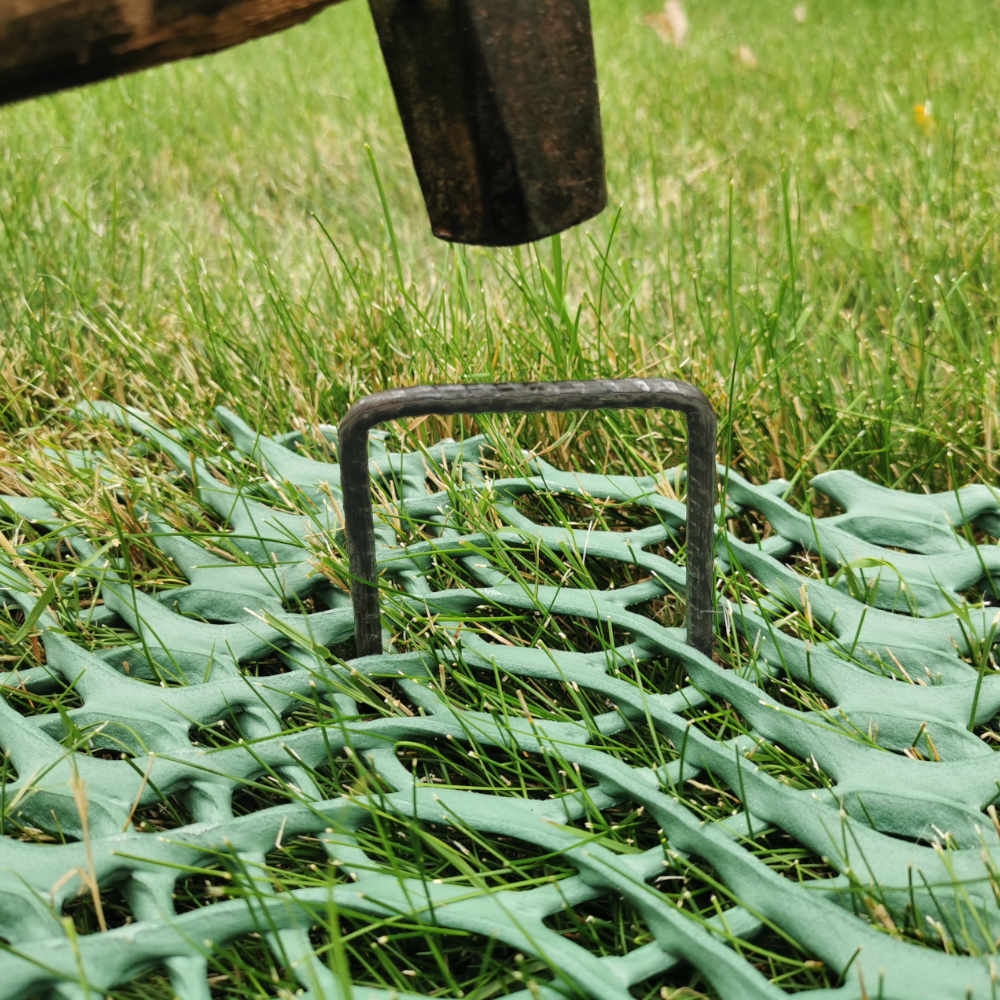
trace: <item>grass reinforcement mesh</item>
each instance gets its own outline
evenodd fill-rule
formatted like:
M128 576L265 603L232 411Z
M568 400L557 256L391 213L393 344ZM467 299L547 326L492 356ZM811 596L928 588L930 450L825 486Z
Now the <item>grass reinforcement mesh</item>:
M371 439L387 654L355 659L336 465L334 429L265 438L225 409L217 413L236 447L210 452L124 407L91 403L77 418L134 433L134 444L73 453L69 464L108 499L111 528L102 535L57 495L3 496L0 566L4 646L0 731L4 828L0 848L0 998L296 996L344 1000L714 997L744 1000L808 991L855 1000L996 998L1000 929L1000 754L1000 677L994 657L1000 502L985 485L923 497L877 487L848 472L826 472L811 485L842 512L819 516L785 502L786 482L756 486L721 468L727 507L720 514L716 659L709 660L684 645L684 473L638 478L565 472L528 455L522 475L503 477L483 436L394 454L381 433ZM151 463L149 477L122 475L123 455ZM153 462L168 490L155 502Z

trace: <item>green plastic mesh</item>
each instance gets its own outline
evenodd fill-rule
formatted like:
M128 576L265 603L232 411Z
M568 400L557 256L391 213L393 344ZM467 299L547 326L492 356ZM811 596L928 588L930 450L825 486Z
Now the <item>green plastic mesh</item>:
M5 688L40 692L55 683L73 685L79 704L58 714L25 715L0 698L0 743L18 777L3 788L5 813L52 835L52 844L0 839L0 998L96 995L164 967L182 1000L210 997L207 963L215 947L259 934L311 999L404 1000L409 994L348 983L309 930L329 908L474 931L543 961L549 971L513 997L620 999L684 961L727 1000L786 996L750 959L744 946L763 933L788 937L841 977L829 995L907 1000L997 996L999 826L988 808L1000 795L1000 756L973 731L1000 711L1000 678L990 657L996 611L962 597L1000 572L1000 549L972 542L972 529L998 535L1000 503L986 486L924 497L889 491L845 472L825 473L812 484L846 512L823 518L806 516L780 498L787 484L752 485L723 468L730 520L754 511L758 543L719 533L719 578L749 580L763 597L753 604L720 597L719 636L745 654L738 670L713 662L685 647L683 633L636 609L683 592L684 566L650 550L680 542L686 510L651 478L563 473L537 458L530 478L488 480L481 467L483 437L395 455L373 434L370 467L409 515L431 525L437 536L402 545L398 520L379 518L377 538L394 614L444 615L454 630L441 648L342 661L324 654L353 636L349 598L317 572L309 540L338 532L338 467L304 457L294 435L267 439L225 410L218 413L240 453L265 469L274 490L313 506L308 516L268 505L258 490L240 489L141 414L98 404L92 408L129 427L170 458L247 559L238 563L149 515L150 532L188 584L155 594L133 586L126 566L40 498L3 497L7 518L23 518L73 546L79 575L99 579L103 620L123 622L136 637L127 646L90 652L36 610L40 592L20 558L3 557L2 593L41 629L45 664L0 675ZM560 856L576 874L527 889L485 890L474 878L433 881L382 866L359 847L355 835L379 813L510 838ZM501 542L538 544L568 560L604 559L634 566L644 581L610 590L526 586L494 566L484 538L449 527L450 495L428 485L428 460L462 468L463 495L496 510ZM557 763L577 781L564 795L544 800L416 782L397 751L403 742L451 739L472 754L501 746ZM456 708L435 688L441 658L507 677L552 680L606 698L607 712L579 724ZM278 844L300 835L316 838L339 877L283 893L259 877L257 892L176 912L175 882L227 857L249 882ZM461 624L483 606L535 609L602 627L617 645L597 652L513 645ZM651 937L646 944L604 958L551 926L551 915L614 896L631 902ZM656 512L652 525L632 532L538 526L514 501L536 492L633 504ZM612 850L580 822L588 809L607 810L624 801L642 809L659 842L647 850ZM109 931L80 935L61 914L92 881L123 893L133 920ZM314 770L344 750L366 757L386 790L323 800ZM685 858L703 861L720 883L718 913L709 920L662 890ZM654 729L665 750L662 768L636 768L590 743L633 726ZM754 840L767 828L829 867L822 878L795 880L770 868ZM412 716L366 719L340 682L355 671L407 699ZM233 792L271 773L299 792L299 800L234 817ZM626 667L663 656L682 664L686 684L668 694L642 689ZM803 789L753 759L764 745L778 745L829 780ZM731 791L732 814L709 820L690 807L685 789L708 777ZM240 712L246 741L216 750L192 744L191 726L212 724ZM694 709L720 701L734 707L748 730L725 739L692 722ZM141 810L182 793L193 821L165 829L137 828ZM466 569L471 586L435 592L428 569L444 550ZM287 716L301 702L322 702L328 725L292 726ZM785 680L819 692L814 711L793 707L780 698ZM825 580L793 568L798 553L818 555L840 570ZM781 627L791 613L805 614L823 641L804 641ZM247 666L278 655L285 671L258 677ZM291 613L291 596L312 595L323 611ZM62 741L70 724L92 736L72 753Z

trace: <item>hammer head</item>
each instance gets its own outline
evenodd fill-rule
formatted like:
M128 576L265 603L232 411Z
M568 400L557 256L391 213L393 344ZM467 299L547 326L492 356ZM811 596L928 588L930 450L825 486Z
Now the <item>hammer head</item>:
M496 246L521 244L563 231L601 212L607 201L599 104L588 0L368 0L434 234L452 242Z

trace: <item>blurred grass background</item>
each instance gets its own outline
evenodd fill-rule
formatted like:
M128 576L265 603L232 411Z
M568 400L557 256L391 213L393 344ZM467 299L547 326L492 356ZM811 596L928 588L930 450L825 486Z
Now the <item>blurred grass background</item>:
M684 49L667 46L642 19L657 8L650 0L594 1L611 203L602 217L556 240L508 252L449 247L432 239L366 6L357 0L329 10L304 27L232 51L0 111L0 422L3 466L39 439L58 444L66 400L106 397L148 408L167 423L200 422L221 401L270 432L339 417L354 398L385 386L428 381L582 378L649 374L685 378L706 389L721 412L720 454L757 480L845 467L908 490L995 478L997 454L997 189L1000 178L1000 82L995 71L1000 8L977 0L837 0L809 4L801 24L790 0L704 1L690 8L691 31ZM663 467L681 442L682 426L669 415L540 416L510 428L522 445L555 444L555 462L592 468ZM365 145L370 145L384 183L402 266L398 273ZM424 424L428 438L461 430L456 420Z

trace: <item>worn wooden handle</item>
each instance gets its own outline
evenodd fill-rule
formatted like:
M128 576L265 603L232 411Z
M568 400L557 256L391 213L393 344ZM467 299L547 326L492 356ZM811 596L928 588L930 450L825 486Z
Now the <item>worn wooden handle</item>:
M210 53L302 23L337 0L0 0L0 104L61 90L188 57Z

